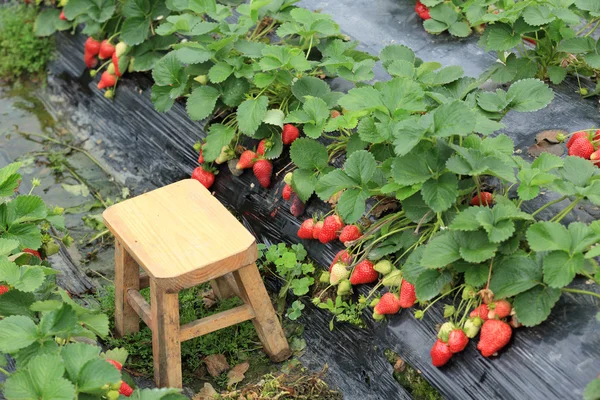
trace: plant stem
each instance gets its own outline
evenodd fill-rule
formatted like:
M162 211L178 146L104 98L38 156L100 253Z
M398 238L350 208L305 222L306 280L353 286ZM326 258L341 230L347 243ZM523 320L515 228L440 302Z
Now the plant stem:
M564 288L559 289L563 292L575 293L580 294L590 295L596 297L600 299L600 294L589 291L582 290L578 289Z
M4 369L0 367L0 372L1 372L7 376L11 375L10 374L9 372Z
M577 198L576 200L572 202L569 206L562 211L553 218L552 217L551 222L559 222L572 211L575 207L582 199L583 198Z
M568 196L566 195L560 198L547 203L541 207L533 213L530 215L534 216L536 215L548 207L550 207L550 206L560 202L568 198Z

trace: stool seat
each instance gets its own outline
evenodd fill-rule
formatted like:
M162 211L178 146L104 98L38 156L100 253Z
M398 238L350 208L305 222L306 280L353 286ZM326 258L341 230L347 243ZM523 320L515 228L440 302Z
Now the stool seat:
M107 209L103 215L107 226L119 241L152 278L158 280L165 289L177 290L197 285L199 281L204 282L254 262L257 257L255 239L233 215L197 180L187 179L121 202Z

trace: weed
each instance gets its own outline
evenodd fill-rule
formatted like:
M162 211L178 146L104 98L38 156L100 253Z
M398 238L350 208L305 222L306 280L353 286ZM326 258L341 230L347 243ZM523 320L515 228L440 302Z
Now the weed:
M34 33L34 24L37 13L36 7L20 4L12 3L0 7L0 78L12 81L16 80L24 75L28 75L35 79L43 76L47 64L52 57L54 46L53 38L44 38L36 37Z
M414 400L442 400L441 394L422 376L420 371L411 366L399 357L399 355L388 349L384 353L387 359L394 367L394 377L410 394Z

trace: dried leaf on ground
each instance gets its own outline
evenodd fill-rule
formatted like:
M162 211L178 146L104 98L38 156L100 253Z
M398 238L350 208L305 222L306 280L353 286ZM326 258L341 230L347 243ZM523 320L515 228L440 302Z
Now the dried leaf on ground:
M218 393L213 387L210 383L205 383L203 388L195 395L192 398L192 400L213 400Z
M219 375L230 368L224 355L220 354L213 354L215 355L210 355L204 358L204 362L207 368L209 374L213 377L215 377Z
M240 382L245 378L245 374L249 368L249 362L245 362L235 366L228 372L227 377L228 379L227 386L230 387Z
M542 131L537 134L535 139L537 143L541 143L541 142L545 141L551 144L557 144L561 142L555 137L559 134L568 135L568 132L561 130L545 130L543 131Z

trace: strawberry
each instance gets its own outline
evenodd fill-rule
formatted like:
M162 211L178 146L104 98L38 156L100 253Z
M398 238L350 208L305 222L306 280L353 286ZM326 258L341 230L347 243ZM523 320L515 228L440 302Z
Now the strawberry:
M352 290L352 286L351 282L347 279L344 279L338 283L337 295L340 296L351 294Z
M449 350L453 353L457 353L463 351L467 345L469 341L469 339L465 333L462 329L455 329L450 332L448 338L448 342L447 342Z
M506 300L498 300L488 305L488 309L490 310L488 314L488 319L495 319L496 317L500 319L508 317L510 315L512 308L511 304Z
M568 156L575 156L580 157L586 159L590 159L591 154L595 152L594 146L589 140L588 138L579 138L574 141L571 146L568 150Z
M283 181L288 185L292 185L293 174L290 172L285 174Z
M115 55L116 53L117 57L120 57L127 52L128 48L127 44L123 42L119 42L115 47Z
M195 168L192 174L191 179L195 179L208 189L209 188L211 187L214 182L215 178L213 171L205 170L202 166Z
M378 272L384 275L386 275L392 272L393 268L393 264L388 260L381 260L375 264L374 269Z
M330 272L330 285L334 285L338 284L341 280L347 279L350 274L350 273L347 268L347 266L341 263L336 263L332 268Z
M483 325L483 321L480 317L477 317L473 318L468 318L464 325L464 330L468 338L473 338L479 333L482 323Z
M285 201L290 200L293 190L291 186L287 184L286 183L282 191L282 196ZM312 231L311 233L311 239L312 237Z
M106 71L104 72L103 72L100 80L98 84L98 89L103 89L107 87L111 87L115 85L116 83L116 76L113 75Z
M352 263L352 257L348 252L347 250L340 250L334 257L334 258L331 264L330 263L329 271L331 271L332 267L339 262L344 263L342 264L348 265ZM316 228L316 223L315 226Z
M475 195L470 201L470 205L475 206L488 206L492 205L494 201L492 193L483 191L479 195Z
M42 259L40 253L38 251L28 248L26 248L22 250L23 253L27 253L32 255L40 259L40 260Z
M478 317L484 320L488 320L488 316L489 312L488 308L486 304L481 304L481 305L477 307L471 312L469 316L472 318L474 317Z
M282 141L284 145L289 145L297 139L298 139L299 135L299 130L294 125L290 124L286 124L283 126L282 137Z
M267 150L266 145L266 139L263 139L259 142L256 153L262 155L264 155L265 151Z
M112 63L114 67L115 72L114 74L118 77L120 77L122 75L120 71L119 70L119 61L116 52L112 54Z
M301 216L304 212L305 208L305 205L297 195L296 193L292 193L291 198L290 212L293 216L297 217Z
M450 350L448 345L441 340L439 338L434 344L430 352L432 363L435 367L440 367L446 364L451 358L453 354Z
M400 303L402 308L410 308L415 304L416 300L416 294L414 285L403 279L401 286L400 293Z
M596 141L600 140L600 129L599 129L594 133L594 137L593 140Z
M199 153L198 162L199 164L203 164L204 163L203 150L204 149L200 148Z
M340 217L336 215L332 215L325 218L322 229L319 234L319 241L324 244L336 239L339 231L343 228L344 224Z
M375 314L382 315L390 315L395 314L399 312L401 307L399 301L398 296L390 292L386 292L375 306L374 309Z
M101 42L99 50L98 55L100 59L106 59L111 57L115 50L115 47L106 39Z
M260 185L266 188L270 185L271 174L273 169L272 165L270 161L265 159L257 160L252 168L255 176L258 180Z
M114 366L115 366L116 369L120 371L122 370L122 364L120 362L110 359L106 359L106 361Z
M305 220L301 225L297 233L298 237L302 239L313 239L313 232L315 223L314 219L310 218L310 219Z
M97 58L93 54L86 52L84 54L84 62L87 68L94 68L97 66L98 62Z
M430 15L428 7L423 4L422 4L420 0L417 0L415 8L415 12L424 20L427 20L431 18Z
M596 166L600 167L600 149L598 150L597 150L590 155L590 159Z
M124 396L126 397L130 397L133 392L133 389L125 382L123 380L119 389L119 393Z
M504 347L510 341L512 334L512 328L506 322L499 320L489 320L484 322L480 334L480 340L477 347L485 358L494 354Z
M339 239L342 243L354 241L360 237L362 233L359 227L355 225L346 225L342 230L340 234Z
M376 281L379 276L378 272L373 269L373 263L368 260L363 260L355 266L349 281L354 285L371 283Z
M2 295L6 293L10 290L9 286L5 285L0 285L0 295Z
M341 116L341 115L340 111L336 110L331 110L330 114L331 116L331 118L336 118L340 116Z
M65 15L64 10L61 10L61 12L59 16L59 19L64 21L68 20L67 19Z
M240 158L235 168L241 170L245 169L252 168L256 162L257 154L254 152L250 150L245 150L240 156Z
M315 226L313 232L313 239L318 239L324 223L323 221L317 221L315 224Z
M85 53L89 53L88 54L93 56L98 54L100 49L100 42L96 40L89 36L85 43Z
M587 132L581 131L577 132L576 132L571 136L566 144L567 149L569 149L575 141L581 138L585 138L589 139L590 135Z

